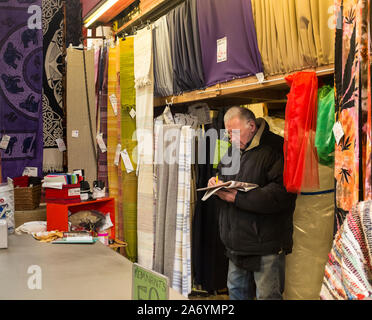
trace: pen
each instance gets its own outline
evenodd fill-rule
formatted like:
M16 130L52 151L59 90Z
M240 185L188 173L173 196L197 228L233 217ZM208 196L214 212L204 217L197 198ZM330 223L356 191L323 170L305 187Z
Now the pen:
M216 176L216 184L218 184L218 173Z

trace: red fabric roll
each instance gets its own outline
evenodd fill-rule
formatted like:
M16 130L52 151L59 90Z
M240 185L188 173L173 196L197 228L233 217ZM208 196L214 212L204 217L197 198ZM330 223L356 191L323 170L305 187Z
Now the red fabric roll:
M288 100L286 110L284 141L284 171L283 175L284 185L288 192L298 193L302 191L313 190L319 188L318 161L315 145L315 138L317 118L317 100L318 80L315 72L298 72L285 78L291 89L288 95Z

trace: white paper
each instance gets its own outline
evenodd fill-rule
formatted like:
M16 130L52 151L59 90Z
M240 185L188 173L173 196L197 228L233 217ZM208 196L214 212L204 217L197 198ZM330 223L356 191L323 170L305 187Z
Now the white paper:
M261 73L257 73L256 76L258 80L259 83L263 83L264 79L264 75L261 71Z
M6 135L5 134L2 138L1 142L0 143L0 149L2 149L6 150L8 146L10 140L10 136Z
M121 158L122 156L123 163L126 169L127 173L130 173L134 171L134 168L131 161L127 151L125 148L121 153Z
M56 142L58 146L59 151L61 152L66 151L66 147L64 142L63 139L59 139L61 138L57 139L56 138Z
M103 133L99 133L101 134L98 134L96 138L97 140L97 142L100 148L102 153L105 153L107 150L107 148L103 140Z
M118 112L117 111L118 108L117 103L117 99L115 94L111 94L109 97L111 105L113 109L115 115L116 117Z
M222 62L227 61L227 37L223 37L225 38L219 39L217 41L217 63L218 63Z
M121 144L118 144L116 150L114 161L115 166L118 166L119 164L120 156L121 148Z
M24 176L37 177L38 175L38 168L36 167L25 167L25 168L22 175Z
M333 128L333 132L335 137L336 142L338 145L340 141L343 136L344 136L344 132L342 126L340 122L336 122Z
M79 131L77 130L72 130L72 137L77 138L79 137Z
M69 189L68 192L68 196L70 197L75 196L79 196L80 194L80 188L72 188L74 189Z
M134 119L136 115L136 111L132 108L129 114L130 114L130 116Z

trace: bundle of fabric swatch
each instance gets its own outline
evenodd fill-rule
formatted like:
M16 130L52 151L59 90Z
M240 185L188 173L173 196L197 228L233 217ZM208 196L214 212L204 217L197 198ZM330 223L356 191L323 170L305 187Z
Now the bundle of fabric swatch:
M364 201L356 205L346 217L345 221L336 234L334 241L325 270L325 274L320 294L320 298L324 300L360 300L372 298L372 201Z

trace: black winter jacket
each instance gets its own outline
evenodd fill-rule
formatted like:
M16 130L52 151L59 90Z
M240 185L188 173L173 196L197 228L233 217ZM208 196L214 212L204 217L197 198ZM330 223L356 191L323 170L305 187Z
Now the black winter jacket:
M218 168L220 180L226 181L233 180L258 184L259 188L246 192L238 192L234 203L228 203L218 198L219 202L219 223L221 239L227 249L234 255L265 255L283 252L287 254L292 251L293 217L296 199L296 195L287 192L283 184L283 169L284 165L283 150L283 138L271 132L268 125L264 119L258 119L259 129L247 149L240 153L240 169L237 175L223 175L223 169L232 165L222 165L227 161L221 161Z

